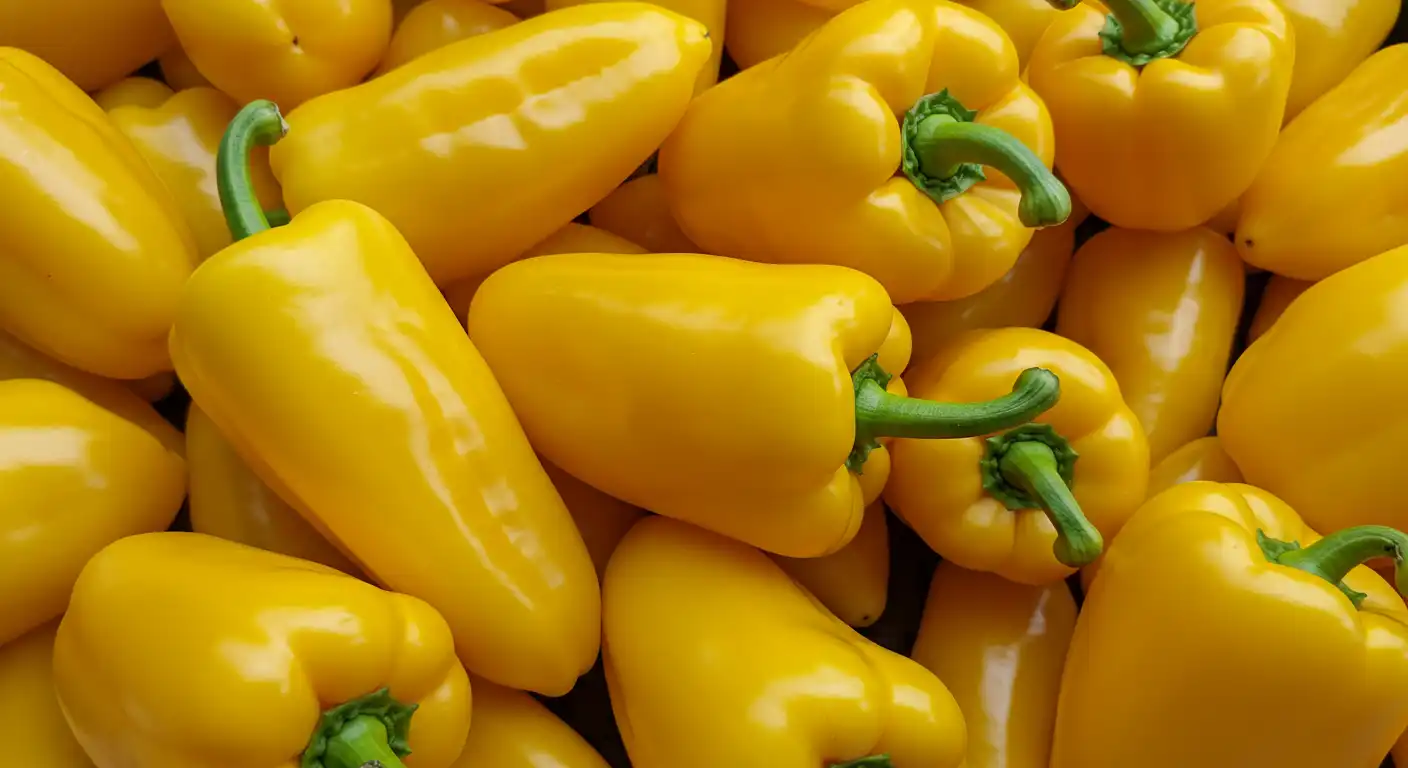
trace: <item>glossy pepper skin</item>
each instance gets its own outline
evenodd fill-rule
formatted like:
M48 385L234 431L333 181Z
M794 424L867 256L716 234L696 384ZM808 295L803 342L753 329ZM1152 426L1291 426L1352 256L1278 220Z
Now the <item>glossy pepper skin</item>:
M1274 274L1267 283L1248 330L1247 343L1249 344L1265 334L1292 302L1314 284L1314 282L1297 280Z
M643 246L649 253L690 253L703 252L680 229L670 210L663 185L658 174L650 173L625 182L590 209L589 217L593 225Z
M705 25L710 39L711 52L702 67L698 70L695 86L695 94L700 93L717 83L725 40L727 0L659 0L659 6ZM545 11L550 12L587 3L610 2L614 0L545 0Z
M1248 263L1288 277L1314 281L1408 241L1408 223L1400 213L1408 202L1408 57L1408 44L1399 44L1375 53L1286 127L1267 162L1244 197L1236 235L1237 249Z
M788 51L834 16L836 11L799 0L732 0L727 3L726 48L732 60L742 69L747 69L775 56Z
M958 706L940 681L917 663L875 645L835 618L762 553L741 543L676 521L657 517L641 521L618 547L605 578L604 662L613 710L634 768L700 768L729 765L811 768L818 766L868 766L902 768L955 768L963 759L965 728ZM859 762L871 755L888 755L889 762ZM701 725L708 729L708 739L699 738Z
M759 264L705 255L556 254L516 262L494 273L482 284L469 309L468 333L487 360L536 449L551 462L604 492L656 513L684 520L787 557L818 557L838 551L857 533L865 505L878 498L890 465L880 438L901 434L935 438L990 431L1025 422L1054 403L1059 385L1048 371L1028 371L1009 396L986 403L961 405L917 402L903 397L896 376L909 362L909 335L879 284L859 272L835 266Z
M1242 311L1245 271L1234 247L1226 238L1204 227L1176 233L1161 233L1112 228L1095 235L1074 255L1062 293L1056 331L1092 351L1113 370L1124 399L1138 417L1148 439L1150 459L1155 463L1180 446L1211 431L1218 407L1219 396Z
M966 568L993 573L1022 584L1045 585L1062 579L1095 559L1145 497L1149 461L1147 441L1135 415L1125 403L1113 374L1094 354L1072 341L1037 329L1013 328L965 332L935 357L918 362L906 381L914 396L960 402L983 399L1008 388L1022 369L1040 365L1061 378L1061 401L1030 424L990 438L935 441L897 439L890 445L891 473L885 492L886 503L942 557Z
M645 515L644 511L595 489L548 462L544 462L543 467L570 513L583 540L599 579L603 576L610 558L616 547L632 526Z
M503 8L478 0L428 0L410 10L397 26L374 76L379 76L427 53L458 41L508 27L518 22L519 18Z
M1295 53L1292 28L1275 0L1110 0L1106 4L1119 19L1119 29L1109 37L1101 36L1112 18L1094 4L1081 4L1057 16L1032 52L1026 78L1050 110L1057 142L1056 164L1063 177L1094 214L1117 226L1156 231L1178 231L1203 224L1245 191L1267 160L1282 123Z
M1286 121L1291 120L1316 99L1345 79L1352 70L1378 48L1393 28L1402 5L1394 0L1277 0L1294 29L1296 45L1294 70L1286 110Z
M1355 524L1408 525L1395 480L1398 474L1399 432L1408 426L1399 410L1391 407L1408 349L1408 333L1398 321L1402 291L1408 290L1408 246L1389 251L1320 281L1300 295L1268 331L1238 357L1224 385L1216 428L1224 447L1243 472L1247 482L1284 498L1317 530L1334 531ZM1333 414L1333 419L1306 419L1313 413Z
M1015 48L994 21L946 0L885 0L857 5L834 18L785 57L745 70L697 98L659 153L659 170L671 208L683 232L708 253L771 263L823 263L852 267L877 278L896 303L954 299L975 294L1007 273L1038 227L1059 224L1069 216L1070 198L1048 169L1055 146L1046 108L1020 79Z
M0 450L7 459L0 473L0 497L6 501L0 522L0 582L6 585L0 604L0 645L64 613L73 584L85 562L106 545L122 537L167 528L179 510L185 491L184 462L150 433L54 382L30 379L0 381Z
M13 47L23 49L53 65L80 88L89 91L101 89L125 77L162 53L173 43L174 37L158 0L44 0L40 2L12 1L0 3L0 47Z
M74 737L60 707L54 691L52 668L53 644L57 626L55 622L37 628L20 638L0 645L0 737L7 746L11 759L33 768L92 768L92 763Z
M177 44L157 59L162 78L170 87L178 91L198 87L214 87L200 72L181 47Z
M1116 538L1083 605L1064 671L1051 763L1052 768L1168 768L1272 765L1290 768L1376 768L1408 721L1408 608L1383 579L1360 563L1372 556L1391 555L1399 568L1398 584L1404 584L1402 556L1408 537L1388 528L1350 529L1322 540L1284 502L1252 486L1195 482L1174 487L1146 502Z
M7 245L0 257L0 326L47 354L73 366L112 378L136 379L170 368L164 342L179 291L194 265L194 245L168 192L128 140L110 123L99 107L54 68L22 50L0 48L0 128L8 137L0 146L0 204Z
M454 768L607 768L608 764L582 737L528 694L495 685L476 677L473 681L472 728Z
M882 503L876 501L866 508L860 527L855 536L845 547L830 555L814 558L790 558L774 555L773 559L787 574L804 587L830 611L848 625L855 627L868 627L880 618L886 608L890 559L886 513Z
M160 0L183 49L203 77L242 104L257 99L272 99L289 109L316 96L355 85L374 69L388 44L393 26L390 0L282 0L277 4L254 0Z
M318 201L341 198L364 203L385 216L402 233L438 284L491 272L564 225L607 194L651 154L677 122L691 96L695 78L711 48L702 24L644 3L602 3L570 8L435 51L364 84L317 99L288 114L289 136L272 149L271 160L290 212L296 214Z
M93 94L93 100L105 111L109 112L117 107L132 105L149 108L153 108L161 105L174 94L173 89L165 83L158 80L146 77L135 76L123 79Z
M1047 0L956 0L961 3L991 18L999 24L1013 42L1021 64L1024 68L1039 39L1060 12L1060 8Z
M964 768L1002 768L1047 765L1063 666L1076 621L1076 605L1066 585L1060 582L1038 587L1016 584L992 574L967 570L944 560L935 570L911 657L941 679L956 699L967 725L968 739Z
M1147 496L1152 497L1173 486L1196 481L1208 481L1220 483L1241 483L1243 479L1240 470L1222 446L1220 438L1213 436L1206 436L1192 441L1167 455L1151 469Z
M55 688L75 735L99 768L140 765L152 768L220 764L280 768L309 764L306 749L326 768L357 768L372 758L387 768L403 768L399 758L411 752L420 768L448 768L460 751L470 722L470 688L443 618L421 600L382 590L324 566L194 533L165 532L129 537L105 548L84 567L53 649ZM324 710L352 702L362 715L324 718ZM375 693L391 697L377 712Z

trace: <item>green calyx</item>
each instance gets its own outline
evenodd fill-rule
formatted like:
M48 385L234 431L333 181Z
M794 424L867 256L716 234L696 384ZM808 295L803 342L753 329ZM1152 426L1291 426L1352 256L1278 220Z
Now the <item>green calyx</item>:
M844 763L834 764L829 768L893 768L892 762L888 755L875 755Z
M389 689L382 689L325 711L302 756L300 768L360 768L375 763L385 768L404 768L400 759L410 754L408 739L411 718L418 705L404 705L390 696Z
M1079 568L1097 559L1103 550L1103 537L1085 517L1072 493L1077 452L1049 424L1027 424L986 440L986 454L979 464L984 490L1011 510L1040 509L1044 511L1057 531L1053 552L1057 560L1068 567Z
M1269 562L1302 570L1320 577L1337 587L1357 609L1368 595L1348 587L1343 580L1353 568L1379 557L1388 557L1394 562L1396 587L1400 594L1408 595L1408 568L1403 567L1408 553L1408 535L1390 527L1367 525L1340 530L1304 548L1296 541L1289 542L1270 538L1261 529L1257 530L1257 542Z
M986 178L983 166L993 167L1009 177L1021 193L1018 216L1026 227L1055 226L1070 216L1071 202L1068 190L1021 141L999 128L974 122L977 113L967 108L945 90L920 98L904 117L902 128L902 170L914 185L940 204L958 196Z
M218 148L216 164L216 180L222 209L233 238L237 241L270 228L269 224L255 194L249 161L250 152L256 146L269 146L276 143L287 133L288 127L274 102L258 99L242 108L228 125Z
M1111 9L1104 27L1099 34L1103 54L1138 67L1159 59L1178 55L1197 33L1195 7L1193 3L1182 0L1111 0L1105 4Z

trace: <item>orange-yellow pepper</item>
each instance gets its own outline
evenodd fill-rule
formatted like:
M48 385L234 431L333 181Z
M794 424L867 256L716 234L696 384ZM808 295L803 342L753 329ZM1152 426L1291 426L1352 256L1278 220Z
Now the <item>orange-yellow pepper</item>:
M1255 341L1269 329L1284 312L1291 302L1313 285L1313 282L1298 280L1274 274L1267 283L1248 330L1248 343Z
M470 687L444 619L420 599L384 591L325 566L195 533L164 532L129 537L104 548L82 569L54 645L54 686L77 739L99 767L186 768L193 765L358 768L372 761L386 768L404 768L400 759L413 752L416 768L450 768L464 743L470 720Z
M178 91L196 87L212 87L211 83L198 70L182 48L178 45L174 45L158 59L159 68L163 79L170 87Z
M800 0L728 0L725 44L731 59L742 69L747 69L791 49L834 16L836 11Z
M1135 411L1147 437L1151 462L1156 462L1180 446L1209 433L1216 416L1220 392L1242 310L1245 271L1234 247L1226 238L1204 227L1176 233L1161 233L1112 228L1097 234L1074 254L1061 297L1056 331L1089 349L1113 370L1125 402Z
M54 68L22 50L0 48L0 134L0 201L6 246L0 253L0 325L29 344L70 365L108 377L132 379L171 369L164 342L179 293L195 262L194 244L169 193L129 141L109 122L100 108Z
M1082 607L1063 674L1050 768L1239 768L1245 766L1375 768L1408 723L1408 609L1382 577L1359 563L1384 554L1396 560L1400 588L1408 587L1403 561L1408 537L1392 529L1372 527L1345 530L1321 540L1282 500L1252 486L1196 482L1172 487L1144 504L1114 541Z
M887 522L883 504L876 502L866 508L864 518L856 535L845 547L830 555L813 558L790 558L773 555L774 561L790 576L809 591L829 610L848 625L855 627L867 627L874 623L886 608L890 563Z
M75 738L61 711L54 690L52 668L53 645L58 623L54 622L33 630L19 639L0 645L0 738L6 745L10 760L34 768L93 768L93 764Z
M1401 9L1399 0L1277 0L1295 31L1295 62L1286 111L1286 121L1291 120L1316 99L1344 80L1355 67L1378 48L1392 29Z
M374 76L379 76L425 54L455 42L505 28L519 21L518 17L503 8L478 0L427 0L410 10L402 21L398 24Z
M277 141L281 121L270 102L254 102L233 121L222 152L221 191L237 242L203 263L187 284L172 332L172 357L193 399L261 478L380 584L425 599L450 622L459 655L469 669L496 682L549 695L563 695L595 660L599 642L599 589L587 551L487 366L405 242L388 221L360 203L332 201L313 206L279 229L268 230L246 177L237 174L251 143Z
M1393 759L1395 766L1404 765L1408 765L1408 731L1405 731L1404 735L1398 740L1391 751L1391 755Z
M160 0L184 52L212 85L243 103L258 99L273 99L289 109L318 95L354 86L376 67L386 48L392 32L392 12L389 0L281 0L277 4L259 0Z
M1408 100L1402 97L1408 86L1408 44L1397 44L1372 55L1345 80L1314 103L1286 128L1243 201L1236 236L1237 248L1248 263L1291 278L1314 281L1408 241L1408 218L1401 214L1408 202Z
M1092 4L1080 4L1056 17L1032 53L1026 77L1050 110L1055 129L1058 167L1064 179L1097 216L1119 227L1174 232L1203 224L1244 192L1267 160L1282 124L1295 54L1292 28L1275 0L1105 0L1113 15Z
M103 110L109 112L117 107L133 105L148 108L158 107L174 94L173 89L162 81L146 77L133 76L123 79L95 93L92 98Z
M452 764L455 768L609 768L607 763L582 737L528 694L498 686L476 677L472 682L473 692L472 727L459 758Z
M1147 441L1137 419L1123 400L1113 374L1094 354L1070 340L1036 329L973 330L957 336L937 355L916 365L906 380L914 396L960 402L983 400L1007 389L1023 369L1038 365L1060 376L1061 400L1032 423L998 435L957 440L896 440L890 445L891 473L885 492L886 503L942 557L968 569L993 572L1014 582L1041 586L1064 578L1093 561L1145 497L1149 463Z
M103 88L125 77L173 45L174 37L158 0L8 0L0 4L0 46L24 49L50 63L81 89L91 91Z
M618 187L590 209L589 218L595 226L639 244L651 253L690 253L703 252L680 229L669 209L664 189L657 174L652 173L630 180Z
M681 519L789 557L818 557L838 551L857 533L866 505L878 497L890 464L880 439L892 436L939 438L985 433L1024 423L1051 406L1059 394L1057 380L1049 371L1026 370L1008 395L986 403L935 403L908 399L895 387L910 355L909 333L878 283L855 270L825 265L767 265L703 255L558 254L517 261L492 274L481 286L469 309L468 332L490 365L534 446L548 460L599 490L653 512Z
M1060 224L1072 208L1064 186L1048 171L1054 147L1049 117L1039 98L1020 80L1015 48L994 21L948 0L880 0L855 6L830 21L788 55L744 71L697 97L659 153L659 171L671 209L684 233L708 253L771 263L823 263L852 267L876 277L896 303L963 298L980 291L1007 273L1038 227Z
M656 0L657 5L703 24L707 30L711 45L711 53L697 74L695 89L696 95L717 83L725 40L727 0ZM618 0L545 0L545 10L549 12L586 3L613 2Z
M492 272L588 209L648 158L677 122L691 96L695 76L711 50L703 25L652 5L628 2L584 5L549 14L434 51L365 84L316 99L287 115L289 134L270 154L290 212L296 214L319 200L344 199L365 203L386 217L402 232L437 284Z
M606 567L615 548L631 527L646 513L642 510L602 492L579 480L549 462L543 462L543 467L573 519L586 547L599 579L604 575Z
M6 504L0 523L0 583L5 585L0 601L0 646L59 616L66 609L73 584L85 562L106 545L124 536L167 528L179 510L185 492L185 469L182 457L165 446L150 433L61 385L39 379L0 380L0 454L6 458L0 473L0 496Z
M967 570L944 560L935 571L911 656L941 679L957 701L966 722L968 735L965 768L1036 768L1047 766L1063 665L1076 621L1076 604L1064 582L1040 586L1017 585L992 574Z
M1169 454L1151 468L1147 494L1150 498L1173 486L1193 481L1207 481L1223 483L1239 483L1243 481L1240 470L1223 448L1220 439L1214 435L1196 439Z
M868 641L831 614L763 554L743 544L681 522L657 517L639 522L617 549L604 583L604 661L612 708L634 768L716 768L720 766L768 766L772 768L954 768L963 762L965 727L956 702L940 681L917 663Z

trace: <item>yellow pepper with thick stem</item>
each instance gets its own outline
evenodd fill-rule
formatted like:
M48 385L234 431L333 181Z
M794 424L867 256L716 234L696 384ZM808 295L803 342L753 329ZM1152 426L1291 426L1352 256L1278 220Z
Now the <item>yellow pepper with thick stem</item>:
M129 141L109 122L100 108L54 68L24 51L0 48L0 203L6 246L0 253L0 326L52 357L79 368L111 378L136 379L171 368L164 341L179 292L195 263L194 244L170 195Z
M19 639L0 645L0 739L6 746L8 759L30 768L93 768L93 764L75 738L63 715L54 691L52 668L53 645L58 623L54 622L35 629Z
M1297 280L1277 275L1272 275L1265 287L1247 333L1248 345L1264 335L1294 300L1312 286L1314 282Z
M1054 149L1050 119L1040 99L1020 80L1016 52L1002 30L984 15L945 0L875 0L842 12L789 54L742 72L696 98L659 153L659 171L671 209L684 233L708 253L770 263L824 263L851 267L877 278L896 303L963 298L984 289L1009 271L1037 228L1066 221L1072 207L1066 189L1048 170Z
M174 94L173 89L165 83L148 77L133 76L123 79L93 94L93 99L104 111L109 112L119 107L133 105L148 108L158 107Z
M8 0L0 4L0 45L23 49L51 64L83 90L98 90L122 79L168 49L175 40L158 0Z
M1085 243L1074 255L1062 292L1056 331L1093 352L1113 371L1124 399L1139 419L1148 440L1150 459L1154 463L1189 441L1208 434L1214 422L1220 394L1242 310L1246 272L1233 246L1225 237L1201 227L1176 233L1146 232L1116 228L1104 230Z
M343 199L364 203L386 217L402 233L437 284L492 272L591 207L647 159L678 121L692 95L696 74L709 55L710 44L702 24L649 4L626 2L583 5L549 14L431 52L367 83L313 100L288 115L289 135L270 153L289 211L294 215L320 200Z
M1295 30L1295 60L1285 119L1290 121L1315 100L1345 79L1352 70L1378 48L1393 28L1401 9L1400 0L1277 0Z
M403 768L401 758L413 753L417 768L450 768L463 746L470 721L470 687L444 619L420 599L383 590L316 563L267 552L201 534L164 532L128 537L105 548L86 564L75 586L71 606L60 625L54 647L54 686L75 736L99 768L187 768L193 765L236 765L254 768L360 768L372 761L386 768Z
M1244 192L1268 159L1282 124L1295 54L1293 29L1274 0L1104 0L1111 14L1092 4L1076 4L1074 0L1051 0L1073 9L1058 15L1034 49L1025 76L1049 109L1055 128L1058 170L1094 214L1118 227L1176 232L1205 223Z
M1043 586L1018 585L992 574L967 570L944 560L935 570L911 656L942 680L956 700L967 724L968 740L964 768L1042 768L1048 764L1062 671L1077 615L1075 602L1065 583L1057 582Z
M1116 538L1084 602L1064 670L1050 768L1243 768L1247 766L1375 768L1408 723L1408 608L1388 584L1362 562L1385 555L1395 560L1399 590L1408 589L1408 537L1394 529L1370 526L1343 530L1322 539L1284 502L1252 486L1196 482L1173 487L1146 502Z
M186 286L171 337L172 358L193 399L264 481L379 583L429 601L451 624L459 656L472 671L502 684L552 695L563 695L592 664L599 646L599 589L586 549L488 368L406 243L384 218L357 202L329 201L299 214L288 225L269 231L253 194L246 160L251 144L277 142L283 122L270 102L256 102L241 110L222 142L220 184L235 243L201 265Z
M958 336L940 354L919 363L906 380L916 397L958 401L980 401L1008 388L1024 369L1037 366L1051 370L1061 379L1061 401L1030 424L996 435L958 440L895 440L890 447L892 467L885 493L886 503L942 557L968 569L992 572L1017 583L1043 585L1061 580L1095 559L1145 497L1149 463L1147 441L1134 413L1124 402L1113 374L1094 354L1070 340L1033 328L970 331Z
M855 627L866 627L878 620L886 608L890 563L888 529L884 505L877 501L866 508L863 520L855 536L845 547L830 555L813 558L790 558L774 555L773 559L787 574L804 587L829 610L848 625Z
M720 766L767 766L775 768L954 768L963 762L966 729L956 702L940 681L917 663L868 641L831 614L762 553L743 544L678 521L656 517L639 522L618 548L605 578L603 658L613 711L634 768L716 768Z
M717 83L725 40L727 0L657 0L657 5L703 24L707 30L711 45L711 54L698 72L695 87L695 94L700 93ZM586 3L611 2L615 0L545 0L545 11L550 12Z
M409 11L406 16L397 26L384 55L373 76L379 76L421 56L455 42L511 26L520 20L507 10L480 0L428 0Z
M680 229L669 209L664 188L657 173L650 173L625 182L590 209L589 217L593 225L643 246L651 253L686 253L703 252Z
M472 727L459 758L454 762L454 768L609 768L608 764L582 737L528 694L498 686L476 677L472 682L473 692Z
M1049 371L1025 371L1006 396L984 403L935 403L906 398L894 387L909 358L909 334L879 283L854 270L827 265L767 265L703 255L558 254L517 261L492 274L481 286L469 309L468 332L490 365L530 439L543 457L599 490L658 514L675 517L789 557L817 557L838 551L857 533L865 506L879 496L890 464L880 439L895 436L942 438L981 434L1025 423L1057 401L1060 385Z

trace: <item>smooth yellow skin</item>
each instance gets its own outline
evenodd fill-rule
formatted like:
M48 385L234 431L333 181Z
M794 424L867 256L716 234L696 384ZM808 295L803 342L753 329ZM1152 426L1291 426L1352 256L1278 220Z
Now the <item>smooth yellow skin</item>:
M1027 79L1049 108L1057 142L1056 164L1065 180L1097 216L1119 227L1175 232L1205 223L1245 191L1267 160L1282 123L1295 53L1292 27L1274 0L1200 0L1195 4L1198 32L1178 55L1154 61L1140 69L1103 54L1098 34L1106 23L1106 12L1087 3L1057 16L1031 54Z
M654 253L690 253L703 252L680 229L669 209L659 174L647 174L622 184L590 209L589 217L595 226L643 246L648 251Z
M973 10L942 0L882 0L860 4L836 17L787 56L748 69L697 98L659 153L659 169L670 206L683 232L706 252L767 263L819 263L853 267L878 279L896 303L963 298L983 289L1006 274L1034 234L1016 218L1020 195L1004 175L988 168L988 180L940 205L900 174L900 117L922 96L945 89L978 114L976 122L1006 129L1049 165L1055 148L1050 118L1040 100L1020 79L1015 48L997 24Z
M1401 8L1398 0L1277 0L1295 30L1296 49L1293 76L1286 111L1286 121L1291 120L1313 101L1345 79L1354 68L1377 49L1392 30Z
M1020 62L1024 67L1038 41L1047 28L1060 12L1046 0L956 0L960 3L988 16L998 23L1008 35L1016 48Z
M1388 584L1368 567L1354 568L1344 583L1368 595L1359 610L1331 583L1305 571L1269 563L1255 541L1258 528L1271 538L1308 545L1320 538L1281 500L1252 486L1196 482L1172 487L1144 504L1107 550L1101 574L1085 598L1063 675L1050 768L1241 768L1249 766L1376 768L1408 721L1408 608Z
M701 93L717 82L725 41L727 0L659 0L656 5L703 24L706 28L710 39L711 53L696 75L695 94ZM610 0L545 0L545 10L549 12L578 5L614 1Z
M599 644L599 589L586 549L489 370L400 235L386 220L361 204L332 200L301 213L289 225L241 240L204 263L187 285L170 341L178 372L196 402L263 480L379 583L425 600L443 614L455 633L456 649L468 668L501 684L560 696L593 664Z
M172 198L130 142L109 122L99 106L48 64L21 50L0 48L0 177L0 206L6 246L0 256L0 326L47 354L73 366L112 378L136 379L171 368L164 342L180 289L195 264L194 245Z
M1248 343L1254 341L1265 333L1284 312L1290 303L1312 286L1314 282L1297 280L1274 274L1268 281L1248 331Z
M790 558L774 555L773 560L790 576L805 588L842 621L853 627L867 627L874 623L884 611L886 605L890 562L886 516L883 504L876 502L867 507L859 530L851 542L836 553L819 558Z
M473 681L472 727L459 759L452 764L456 768L608 768L608 764L582 737L528 694L498 686L476 677Z
M704 26L656 6L628 2L593 4L570 8L434 51L365 84L321 97L288 114L289 134L271 150L271 162L292 214L320 200L345 199L365 203L387 217L405 236L437 284L488 273L514 259L608 194L658 147L686 109L699 68L709 56L710 46Z
M198 257L203 260L229 244L231 236L222 212L216 181L216 156L223 132L240 107L229 96L212 88L199 87L183 90L158 104L150 106L128 105L111 109L108 116L112 123L128 137L171 193L195 239ZM250 153L251 176L258 199L266 210L282 207L279 188L269 168L267 149L259 148Z
M604 575L606 567L616 547L632 526L646 514L643 510L599 491L548 462L543 462L543 467L571 515L584 542L599 579Z
M409 11L397 26L384 55L373 76L379 76L427 53L458 41L508 27L518 22L519 18L508 11L478 0L428 0Z
M843 466L854 444L854 391L849 372L883 346L897 314L879 284L854 270L822 265L767 265L694 254L637 255L553 254L510 264L487 278L474 298L468 317L469 335L489 363L529 437L543 457L592 486L643 509L696 524L772 552L793 557L817 557L838 551L858 532L867 499L859 478ZM902 371L909 356L906 344L890 361L891 371ZM876 450L862 477L872 473Z
M1044 768L1048 763L1063 665L1076 621L1076 605L1067 586L1061 582L1039 587L1015 584L992 574L967 570L944 560L935 571L911 656L941 679L957 701L967 725L968 736L965 768Z
M98 90L117 82L167 50L175 40L158 0L6 0L0 3L0 46L24 49L50 63L83 90Z
M918 362L906 379L913 396L950 402L977 402L1007 393L1022 370L1033 366L1049 369L1061 379L1061 400L1034 421L1050 424L1078 453L1071 489L1084 514L1108 543L1144 499L1148 475L1148 444L1136 416L1121 398L1121 390L1109 368L1088 350L1074 342L1038 329L1011 328L964 332L936 356ZM890 444L891 474L883 498L942 558L972 570L992 572L1014 582L1038 586L1053 583L1075 572L1054 557L1055 528L1041 509L1011 510L984 490L978 464L985 455L984 437L949 440L897 439Z
M242 104L258 99L271 99L287 110L322 94L354 86L376 67L392 35L391 0L280 0L274 4L265 0L160 0L183 50L207 80Z
M331 544L259 478L239 456L206 415L193 403L188 412L185 428L187 461L189 474L190 518L192 530L261 549L317 562L355 576L361 575L357 567Z
M57 626L56 622L35 629L22 637L0 646L0 733L11 759L30 768L93 768L92 763L74 737L59 706L54 690L52 668L53 643Z
M914 661L872 644L836 618L762 553L739 542L673 520L657 517L641 521L617 548L604 583L604 663L613 709L634 768L708 768L720 766L769 766L773 768L816 768L876 754L889 754L895 768L956 768L963 760L966 730L958 706L940 681Z
M60 625L54 649L54 684L76 737L98 766L295 768L324 709L387 687L398 702L420 704L411 719L409 767L448 768L460 752L471 719L469 678L456 658L447 623L424 601L378 588L321 565L194 533L162 532L126 538L104 549L87 564L75 587L71 606Z
M1061 296L1056 331L1094 352L1113 371L1125 401L1137 415L1148 439L1150 458L1155 463L1189 441L1209 433L1215 419L1220 393L1242 309L1246 273L1234 247L1226 238L1204 227L1176 233L1160 233L1111 228L1096 235L1075 252Z
M0 646L65 612L73 584L85 562L106 545L125 536L167 528L179 510L186 489L184 460L146 431L54 382L32 379L0 381L0 497L6 501L0 516L0 583L6 586L0 598Z
M1408 202L1408 49L1408 44L1399 44L1376 53L1353 71L1345 81L1322 97L1287 126L1265 166L1244 198L1236 236L1238 250L1248 263L1288 277L1314 281L1408 241L1408 218L1401 213Z
M788 51L835 15L834 11L799 0L729 0L727 5L726 46L730 56L741 69L747 69L775 56Z
M118 107L131 105L148 108L158 107L174 94L173 88L158 80L145 77L127 77L93 94L94 101L105 111L109 112Z
M159 57L158 64L163 80L171 87L178 91L198 87L214 87L201 73L179 45L175 45Z

